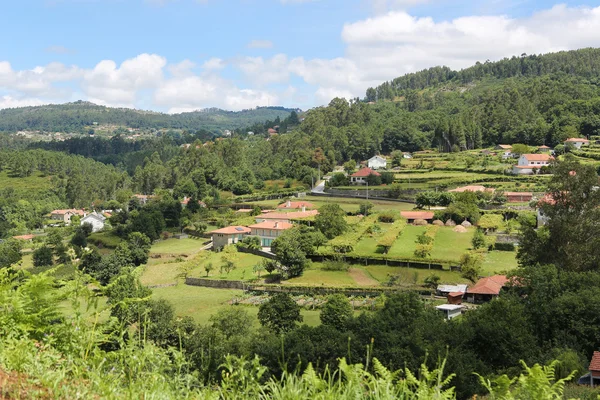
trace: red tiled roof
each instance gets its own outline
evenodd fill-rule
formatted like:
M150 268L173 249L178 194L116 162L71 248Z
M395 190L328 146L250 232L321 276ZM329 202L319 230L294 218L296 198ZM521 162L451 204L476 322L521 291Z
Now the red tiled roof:
M541 145L543 146L539 146L538 149L550 149L550 147L545 145Z
M589 140L584 138L569 138L564 141L566 142L589 142Z
M366 177L370 175L380 176L381 174L376 171L375 171L370 168L366 167L364 168L363 168L351 175L353 177Z
M434 212L428 211L402 211L401 214L402 217L408 219L425 219L423 220L433 219L434 215Z
M50 213L53 214L64 215L68 213L76 214L77 215L83 216L85 215L85 211L84 210L70 209L63 209L61 210L54 210Z
M286 230L292 228L294 225L290 223L279 221L281 222L271 221L266 221L256 224L250 226L250 228L255 229L263 229L282 230Z
M499 148L507 150L512 149L512 145L507 145L499 144L498 147L501 147Z
M461 296L461 297L465 294L462 292L451 292L447 294L449 295L448 296L452 297L456 297Z
M503 286L509 281L504 275L495 275L480 279L473 287L468 289L466 293L473 294L498 295Z
M507 196L533 196L533 193L531 192L504 192L504 195Z
M313 209L316 207L312 203L304 201L296 201L287 202L287 201L277 206L279 207L276 208L293 209L302 209L303 207L307 209Z
M547 154L522 154L522 156L526 158L529 161L549 161L555 158Z
M241 234L245 233L247 234L251 232L251 231L252 230L247 227L241 226L230 226L226 227L209 232L209 233L214 234L214 233L221 234Z
M308 211L288 212L286 213L274 212L263 214L258 218L270 219L274 219L289 220L294 219L305 218L314 216L318 215L318 210L310 210Z
M600 371L600 351L594 351L589 367L589 370L592 371Z

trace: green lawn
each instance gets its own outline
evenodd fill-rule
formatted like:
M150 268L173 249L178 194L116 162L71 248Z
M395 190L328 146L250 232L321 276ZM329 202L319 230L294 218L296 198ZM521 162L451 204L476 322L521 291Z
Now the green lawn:
M326 204L331 203L339 204L342 209L347 212L354 212L358 210L360 204L365 201L364 199L325 197L308 195L303 200L313 203L318 208ZM413 209L414 205L410 203L397 202L381 200L368 200L375 205L374 206L373 211L396 210L404 211ZM247 203L251 205L258 205L264 208L275 208L283 200L276 199L272 200L267 200Z
M417 245L415 242L418 235L425 231L426 227L420 226L407 225L403 230L399 238L394 242L393 246L389 249L388 255L392 257L403 258L415 258L414 251Z
M251 254L238 252L233 254L233 261L236 267L235 269L228 274L224 272L221 273L220 268L224 263L222 258L225 254L207 251L206 257L201 259L190 274L195 277L199 277L206 278L206 273L203 267L209 263L212 263L213 268L208 277L212 279L235 280L250 280L257 277L254 273L253 267L261 262L264 258ZM263 276L266 272L262 272Z
M198 239L193 239L189 238L187 239L170 239L158 241L152 245L150 252L152 253L175 254L190 254L198 252L203 245L203 241Z
M434 270L415 268L373 265L363 267L372 277L383 284L389 281L389 275L401 275L403 281L410 283L414 282L415 275L417 279L417 284L423 284L424 279L430 275L434 274L440 277L442 283L466 283L467 281L461 277L459 273L446 270Z
M464 233L458 233L453 231L453 227L440 227L436 235L431 255L431 258L449 260L457 262L463 254L471 248L471 241L475 231L475 228L468 228L468 232Z
M284 284L297 285L328 286L338 287L351 286L356 286L356 283L347 271L329 271L322 269L323 265L320 263L316 262L311 264L311 267L305 270L302 276L281 282Z
M140 278L142 284L150 286L155 285L169 284L177 282L177 277L180 267L186 263L184 262L161 262L161 260L149 260L148 264L144 266L144 270Z
M198 323L205 324L209 323L210 316L217 312L221 309L229 307L243 307L251 315L255 317L258 312L258 307L246 306L232 306L226 303L237 296L244 294L241 290L218 289L190 286L181 284L177 286L162 288L153 290L153 297L156 299L164 299L168 301L173 305L176 315L181 316L191 316ZM315 310L301 310L304 319L304 323L315 326L319 324L319 311ZM255 320L255 326L258 327L258 320Z
M516 252L504 251L492 251L485 254L483 265L483 270L485 274L492 274L498 272L503 272L511 270L517 268Z

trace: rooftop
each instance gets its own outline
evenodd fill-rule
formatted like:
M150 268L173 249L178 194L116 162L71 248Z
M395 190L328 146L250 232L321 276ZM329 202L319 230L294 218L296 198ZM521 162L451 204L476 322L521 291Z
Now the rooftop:
M569 138L564 141L566 142L589 142L589 140L584 138Z
M430 211L401 211L401 216L406 219L423 219L425 220L429 219L433 219L434 215L434 212Z
M496 147L500 147L499 148L507 150L512 149L512 145L508 145L500 144Z
M589 367L589 370L592 371L600 371L600 351L594 351Z
M366 167L364 168L363 168L351 175L353 177L366 177L370 175L380 176L381 174L371 169L371 168Z
M444 304L442 305L436 306L436 309L441 310L447 311L451 311L464 308L464 306L460 305L448 304Z
M85 215L85 211L84 210L70 209L57 209L59 210L54 210L50 213L53 214L64 215L68 213L76 214L77 215L83 216Z
M505 275L496 275L480 279L474 286L468 289L467 293L472 294L497 295L499 294L502 288L508 281Z
M549 161L554 159L553 157L548 154L522 154L523 157L529 161Z
M301 208L310 209L314 209L315 205L309 202L305 201L287 201L277 206L277 208L282 209L303 209Z
M438 285L437 290L441 292L458 292L465 293L467 289L467 285L465 284L458 284L456 285Z
M214 234L230 234L228 235L235 234L242 234L244 233L249 234L251 231L251 229L247 227L241 226L229 226L227 227L226 227L209 232L209 233Z
M284 212L272 212L264 214L258 217L262 219L275 219L288 220L306 218L318 215L318 210L310 210L308 211Z
M282 230L286 230L292 228L294 225L290 223L286 222L278 221L263 221L265 222L258 223L250 226L250 228L255 229L261 229Z
M459 187L448 191L451 192L464 192L468 191L477 192L481 192L490 191L492 192L496 189L490 188L486 188L485 186L479 185L470 185L461 187Z

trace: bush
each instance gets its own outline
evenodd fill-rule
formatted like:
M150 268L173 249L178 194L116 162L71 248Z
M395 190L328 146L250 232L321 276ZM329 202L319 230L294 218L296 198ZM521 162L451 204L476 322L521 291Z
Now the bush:
M33 256L33 263L34 267L40 267L51 266L53 263L53 252L51 248L45 245L34 251Z
M495 243L495 247L494 245L495 250L502 251L515 251L515 245L512 243Z
M323 268L321 269L328 271L348 271L349 267L349 264L344 261L340 260L329 260L323 262Z
M481 229L477 229L472 239L472 245L474 249L478 249L482 248L486 245L485 236L482 230Z
M394 212L390 211L385 211L387 212L380 213L378 216L378 221L384 223L392 223L396 220L397 216Z

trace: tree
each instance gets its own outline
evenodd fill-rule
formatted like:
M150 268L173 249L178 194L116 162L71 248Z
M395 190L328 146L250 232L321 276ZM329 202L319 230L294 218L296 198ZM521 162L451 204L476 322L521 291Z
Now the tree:
M0 243L0 268L8 268L12 265L20 261L22 257L21 251L22 247L21 243L15 239L10 239Z
M345 232L348 228L345 216L346 214L339 205L335 203L323 205L319 210L319 214L315 218L315 227L325 235L329 239L340 235Z
M151 241L147 236L142 233L137 232L133 232L129 234L127 243L131 254L131 261L133 265L138 266L146 263L148 259L149 252L151 247Z
M140 300L148 298L151 295L152 291L140 283L139 279L131 271L127 271L116 278L106 289L107 302L111 306L111 316L116 317L122 324L129 325L135 322L142 324L144 321L143 315L146 310L147 304Z
M392 167L394 168L396 167L400 167L403 159L403 152L399 150L394 150L391 154L392 163Z
M361 202L359 206L359 214L365 215L365 216L369 215L374 206L373 203L366 201L365 202Z
M349 179L343 173L339 172L332 174L332 175L328 182L328 186L332 187L347 186L349 185Z
M424 279L424 282L425 286L433 289L437 288L438 284L439 285L441 278L437 275L435 274L431 274Z
M44 245L34 251L33 256L33 263L34 267L40 267L51 266L53 263L53 252L51 248L46 245Z
M332 326L338 330L343 331L346 329L348 322L353 316L353 309L347 297L342 294L336 294L328 296L327 301L323 307L320 314L320 319L322 324Z
M461 276L466 279L470 280L472 282L476 282L481 274L482 262L482 256L479 254L473 252L469 252L462 255L460 259L461 272Z
M219 330L227 339L235 336L246 336L250 333L253 323L253 318L240 306L236 307L232 306L220 310L215 314L212 315L209 319L213 327Z
M75 233L71 239L70 243L74 246L78 247L83 248L87 246L87 236L84 229L83 230L81 226L79 226L75 229Z
M285 277L291 278L302 275L304 269L308 263L305 250L299 244L301 241L301 236L299 229L294 228L287 231L285 233L274 240L271 247L272 252L276 254L278 260L281 265L281 269Z
M472 243L473 249L479 249L484 247L486 243L485 236L482 230L481 229L477 229L472 239Z
M214 269L213 264L209 262L210 263L205 264L204 269L206 273L207 278L208 277L210 272Z
M261 325L266 327L277 334L291 331L295 327L297 322L302 322L303 318L300 312L300 308L288 293L277 293L259 307L258 318Z
M261 263L259 263L255 265L254 264L253 271L257 275L260 280L261 274L264 270L265 272L265 268L263 264Z
M343 164L344 172L345 170L346 174L351 175L356 169L357 163L353 160L349 160Z
M530 153L530 151L529 146L528 146L524 144L513 144L512 147L511 152L518 155Z
M249 249L256 250L261 250L262 248L261 241L260 237L256 236L246 236L242 241L237 243Z

